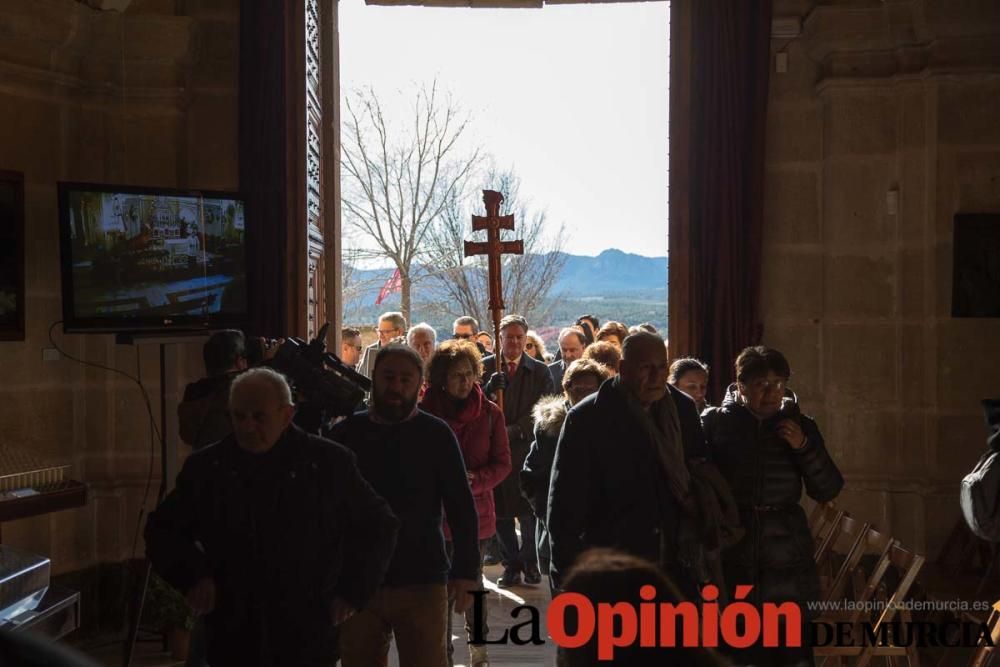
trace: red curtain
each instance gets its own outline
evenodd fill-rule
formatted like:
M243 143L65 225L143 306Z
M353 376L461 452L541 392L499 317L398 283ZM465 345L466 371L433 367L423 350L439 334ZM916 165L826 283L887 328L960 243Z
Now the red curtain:
M288 94L288 12L285 2L240 2L239 140L239 168L240 190L245 199L246 216L247 283L249 302L249 320L246 328L247 334L281 338L291 334L286 308L290 292L286 270L288 225L294 223L287 215L288 192L293 185L289 179L289 147L287 131Z
M690 198L690 314L694 328L693 352L712 366L709 397L719 403L733 376L733 361L741 349L760 341L759 303L766 109L770 63L771 0L698 0L691 3L691 103Z

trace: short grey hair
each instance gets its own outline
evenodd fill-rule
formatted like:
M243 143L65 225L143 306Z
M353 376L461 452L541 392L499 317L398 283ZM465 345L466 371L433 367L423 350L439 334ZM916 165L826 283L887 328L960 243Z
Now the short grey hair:
M456 319L453 323L453 331L460 326L471 326L474 332L479 332L479 325L478 321L474 318L470 316L463 316Z
M392 311L381 314L378 321L387 321L392 325L394 329L405 331L407 327L406 321L401 312L395 311Z
M665 350L664 345L664 341L659 335L645 331L642 331L628 336L622 341L621 354L621 359L625 361L628 357L628 351L632 348L637 348L646 345L656 345Z
M277 398L286 406L294 405L291 388L285 376L273 369L265 366L260 366L248 370L238 375L232 382L230 388L230 399L240 385L257 380L270 384L274 391Z
M435 346L436 345L437 339L436 330L426 322L422 322L415 325L408 330L406 337L406 341L408 345L412 345L415 334L421 332L429 334Z

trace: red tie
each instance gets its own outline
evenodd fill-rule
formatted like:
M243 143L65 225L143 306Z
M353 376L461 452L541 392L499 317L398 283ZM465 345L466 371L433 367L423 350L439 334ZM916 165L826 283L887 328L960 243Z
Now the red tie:
M513 378L517 370L517 366L515 362L508 362L508 366L507 370L508 378L509 379Z

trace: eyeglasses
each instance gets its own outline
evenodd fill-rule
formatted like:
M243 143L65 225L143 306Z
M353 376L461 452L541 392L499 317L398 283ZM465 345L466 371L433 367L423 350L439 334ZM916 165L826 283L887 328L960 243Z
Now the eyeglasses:
M750 382L749 386L755 390L765 392L773 389L783 392L787 385L789 380L785 379L772 381L765 378L760 378Z

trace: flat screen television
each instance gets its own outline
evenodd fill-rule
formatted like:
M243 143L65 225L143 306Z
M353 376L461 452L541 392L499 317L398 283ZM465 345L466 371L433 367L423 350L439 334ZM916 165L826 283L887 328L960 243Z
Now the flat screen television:
M189 331L244 326L247 318L247 293L245 239L245 207L241 196L229 193L73 183L58 184L64 331L139 332Z

